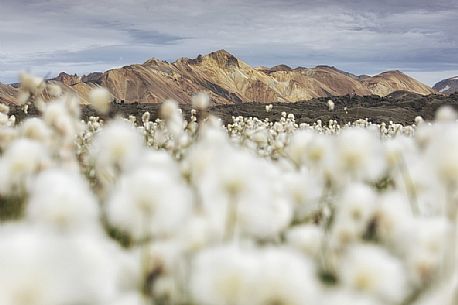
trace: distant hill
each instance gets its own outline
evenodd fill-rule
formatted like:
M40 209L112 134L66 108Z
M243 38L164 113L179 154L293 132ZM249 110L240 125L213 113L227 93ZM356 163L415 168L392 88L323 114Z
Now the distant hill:
M441 81L434 85L433 89L434 89L439 92L445 94L451 94L457 92L458 92L458 76L453 77L448 79L445 79Z

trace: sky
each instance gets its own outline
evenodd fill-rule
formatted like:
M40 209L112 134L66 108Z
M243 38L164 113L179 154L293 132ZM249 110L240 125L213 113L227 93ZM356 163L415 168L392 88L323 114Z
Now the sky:
M28 71L44 77L54 76L61 72L83 74L146 61L151 58L173 61L181 57L191 58L220 49L225 49L244 61L254 66L271 66L281 64L296 66L313 67L317 65L330 65L357 74L376 74L386 70L398 69L430 85L442 79L458 75L458 0L219 0L80 0L76 1L60 0L0 0L0 83L16 82L19 71Z

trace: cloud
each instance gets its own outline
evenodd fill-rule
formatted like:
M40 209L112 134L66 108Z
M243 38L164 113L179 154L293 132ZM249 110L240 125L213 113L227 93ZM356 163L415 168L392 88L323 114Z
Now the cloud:
M55 0L42 1L18 0L4 0L0 14L0 81L8 81L15 72L26 69L43 73L63 69L73 73L87 72L127 64L142 62L151 57L172 60L182 56L191 57L218 49L225 48L253 65L273 65L281 63L292 65L311 66L321 64L335 65L355 73L374 73L393 68L409 71L437 72L457 69L458 55L458 16L458 3L454 0L312 0L308 1L290 0L191 0L187 1L175 0L83 0L77 1Z
M152 31L136 29L128 29L124 31L126 31L130 38L130 43L147 44L172 45L177 43L184 38L182 37L168 34L160 33L156 31Z

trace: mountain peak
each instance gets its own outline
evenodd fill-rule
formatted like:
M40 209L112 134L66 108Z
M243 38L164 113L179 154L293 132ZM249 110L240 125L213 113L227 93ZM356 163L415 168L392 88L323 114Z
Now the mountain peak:
M208 55L212 55L227 56L234 56L226 50L224 49L220 49L209 53Z
M214 60L218 65L218 66L226 68L235 67L239 67L239 62L237 58L235 56L223 49L217 51L209 53L209 54L203 57L208 58L210 58Z
M375 94L382 96L386 96L395 91L408 91L418 93L423 95L427 95L432 94L437 92L432 88L416 80L404 73L398 70L390 70L379 74L372 77L360 77L359 80L364 84Z
M151 58L146 61L145 61L143 65L151 65L156 66L160 63L163 63L164 61L157 59L153 57L154 58Z
M270 67L263 67L265 66L255 68L256 70L269 74L276 72L289 72L293 70L290 66L284 64L280 64L269 68Z
M399 70L388 70L390 71L386 71L379 74L380 75L406 75L406 74Z
M290 71L293 69L289 66L284 64L279 64L281 65L277 65L270 68L270 69L272 72L279 71Z
M215 61L218 66L222 68L239 67L239 63L237 58L233 55L224 49L219 50L215 51L208 54L204 55L199 54L196 58L191 58L183 57L174 62L176 63L183 64L195 65L199 65L206 61L210 60L211 61Z
M72 75L67 74L69 73L64 72L60 72L58 76L51 80L62 82L60 83L62 83L67 86L72 86L76 84L81 82L81 78L77 75L76 74Z
M335 66L323 65L319 65L315 67L315 68L321 69L319 68L324 69L338 70Z

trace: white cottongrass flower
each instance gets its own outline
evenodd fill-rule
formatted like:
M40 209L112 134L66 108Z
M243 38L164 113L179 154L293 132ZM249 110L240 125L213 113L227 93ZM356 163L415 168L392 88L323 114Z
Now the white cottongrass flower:
M0 112L0 126L8 126L9 122L9 118L7 114L3 113Z
M40 77L34 76L30 74L24 72L19 75L21 85L20 89L25 92L36 95L39 94L45 89L46 85L44 79Z
M384 152L386 163L389 169L393 170L396 169L400 170L404 170L403 166L405 165L405 159L414 157L417 152L417 148L412 138L401 136L397 136L399 137L389 139L384 142Z
M273 108L273 105L271 104L269 104L265 106L265 108L266 112L270 112Z
M161 118L165 120L167 125L167 130L170 134L176 138L183 132L184 124L181 110L180 110L176 101L172 100L166 100L161 106L160 112Z
M447 205L446 192L444 192L443 185L444 180L440 179L437 175L437 164L431 164L431 162L425 162L425 158L418 158L418 156L407 159L405 170L394 177L394 180L399 189L406 197L410 204L412 212L428 215L433 215L439 213L447 213Z
M440 268L447 270L452 267L454 258L445 259L450 246L449 242L452 240L452 229L451 225L445 218L439 217L430 217L426 218L418 218L411 222L409 229L405 231L406 236L403 246L404 254L411 281L418 286L428 283L435 279Z
M97 111L100 113L104 114L108 112L113 98L112 97L111 93L105 88L101 87L95 87L97 88L93 88L89 93L89 97L88 95L90 105Z
M143 152L144 146L144 141L141 134L127 121L120 119L112 121L96 134L90 149L90 156L94 163L97 176L102 182L106 183L114 181L119 174L134 166Z
M394 251L398 253L404 252L404 248L410 237L406 232L414 225L413 223L415 218L410 204L408 198L400 192L395 192L391 191L384 194L380 197L375 208L375 217L377 238L384 244L389 247Z
M287 172L282 178L285 183L286 195L289 202L293 205L294 211L294 218L297 220L304 220L312 214L319 208L322 206L318 203L323 191L323 183L320 178L305 170L297 172Z
M316 304L320 298L319 287L316 283L314 265L304 257L296 252L285 248L272 248L258 250L257 257L258 270L256 274L256 279L251 291L257 291L252 296L252 304L258 305L269 304L297 305L308 304Z
M126 293L119 296L120 297L111 304L113 305L145 305L149 304L148 299L142 294L138 292L129 292L131 293Z
M72 98L69 96L64 96L60 99L52 102L45 105L43 112L43 119L47 125L54 129L58 135L67 140L72 141L76 138L76 135L78 131L75 119L69 109L67 101Z
M80 105L81 101L78 95L70 94L66 94L63 98L65 105L70 116L75 120L79 120L81 112Z
M10 109L9 106L5 105L7 104L0 103L0 113L7 114L8 114Z
M248 193L238 200L236 213L237 213L235 226L239 226L240 233L258 239L273 239L278 238L279 234L286 229L292 220L293 210L289 202L283 196L274 192L265 192L265 187L273 187L266 185L259 184L253 186L251 189L254 193ZM265 194L261 194L264 190Z
M356 293L350 290L339 288L335 289L337 290L327 291L326 295L323 296L324 302L320 304L327 305L384 305L380 301L373 297L367 295Z
M196 213L186 222L178 233L176 238L182 245L185 250L191 252L196 252L202 250L212 244L219 242L223 239L224 235L224 227L219 223L210 217L205 214L201 213Z
M201 110L205 110L209 107L210 101L210 99L207 93L202 92L193 96L191 100L192 102L192 106L194 109Z
M328 100L327 103L329 111L333 111L335 108L335 104L332 100Z
M420 125L424 123L424 120L422 116L416 116L414 120L414 121L416 125Z
M385 166L381 157L382 151L381 143L373 133L366 129L360 128L346 128L337 136L335 149L336 159L336 175L340 175L349 176L356 179L366 178L372 180L377 179L382 173Z
M455 110L450 106L446 105L439 108L436 112L436 120L439 122L452 122L456 120L457 118L457 114Z
M191 195L187 186L174 175L168 173L146 168L136 170L121 177L119 182L111 194L105 205L107 218L111 225L129 234L132 239L138 241L153 237L169 237L178 231L178 230L188 218L192 208Z
M188 262L185 258L184 249L181 243L174 240L169 240L165 241L157 241L150 244L146 249L146 254L143 250L145 256L142 258L145 263L144 267L149 274L154 274L154 277L149 284L148 290L155 299L166 301L172 304L180 304L186 301L184 294L185 289L185 285L188 285L188 280L186 272L190 271L189 270Z
M326 135L320 134L314 134L311 140L307 144L305 151L306 157L306 164L313 168L321 168L325 165L328 165L329 161L335 159L334 152L334 148L330 138Z
M241 235L264 239L276 238L280 232L287 228L292 219L294 209L285 197L285 186L281 183L277 183L280 176L277 170L269 167L265 160L259 159L246 152L229 149L225 151L219 151L214 158L214 163L210 163L210 169L203 176L199 183L204 209L221 222L226 224L228 234L234 237ZM245 170L250 167L250 172ZM222 164L217 167L218 163Z
M409 288L407 282L406 270L401 261L379 246L359 244L361 245L354 245L347 249L340 263L338 275L343 286L364 293L376 296L382 301L392 304L399 304L409 293Z
M432 139L427 151L429 164L433 165L439 178L443 181L446 187L449 187L458 184L458 128L455 124L450 126L445 126L437 131L437 136Z
M312 224L304 224L302 225L293 227L287 231L286 236L287 244L298 251L308 256L317 258L320 254L323 248L322 249L324 235L324 231L319 226Z
M12 115L8 117L8 121L6 125L9 127L11 127L15 126L16 122L16 118L15 115Z
M165 276L178 276L181 271L182 273L183 255L183 248L181 243L174 239L169 239L167 240L159 241L157 240L149 244L143 249L138 253L141 255L145 255L144 259L146 259L147 267L148 271L153 272L157 275L158 278Z
M2 271L0 275L0 304L18 305L101 304L112 303L117 297L120 286L122 275L119 268L121 264L121 253L118 247L109 244L106 240L88 236L74 239L67 236L50 234L50 232L37 229L32 230L28 227L19 225L10 225L0 227L0 267Z
M167 100L161 104L160 113L161 118L165 120L169 120L174 118L177 114L179 111L179 109L176 101L172 100Z
M179 165L172 157L168 152L160 150L145 150L142 155L138 157L138 161L135 167L139 169L144 168L150 168L158 171L165 172L171 175L175 175L178 178L181 174L180 170Z
M142 121L146 127L146 124L148 124L150 120L150 113L147 111L143 113L142 117Z
M197 304L208 305L246 305L253 304L253 292L252 288L257 278L257 274L259 271L257 258L250 250L243 250L236 246L228 245L205 249L196 256L193 262L192 269L190 287L193 299Z
M17 105L23 105L28 102L30 97L30 93L26 91L20 90L18 92L15 100Z
M61 96L63 92L61 87L59 85L55 84L48 84L46 88L47 93L52 97L57 97Z
M456 276L450 280L443 281L441 284L428 291L415 302L414 305L435 305L439 304L444 305L456 305L458 286L458 277Z
M45 234L41 234L26 227L15 226L1 227L0 234L1 238L0 243L0 265L3 271L0 274L0 304L16 305L29 304L37 305L54 304L55 305L70 301L70 292L64 282L66 274L55 265L60 261L54 260L56 255L51 252L59 253L63 250L54 240ZM81 293L75 289L74 294Z
M46 145L49 145L52 133L50 129L42 119L35 117L31 117L33 118L28 118L21 122L19 129L21 136L25 138L31 139Z
M0 147L3 151L4 150L16 139L18 135L18 131L16 128L3 126L3 127L0 128Z
M169 275L167 276L163 276L155 280L152 290L152 295L153 299L161 300L170 304L182 304L187 301L189 297L183 293L177 280L173 276Z
M68 233L80 233L85 232L95 234L101 232L99 220L100 215L98 203L84 180L76 173L56 169L52 169L44 172L37 176L31 189L27 205L26 214L25 219L33 224L49 227L57 232Z
M261 305L266 304L289 304L294 305L313 304L317 301L318 287L314 278L314 270L312 264L300 255L293 251L284 249L269 248L265 250L257 249L242 249L233 245L227 245L205 250L196 257L193 267L193 275L191 281L191 290L196 302L200 304L234 304L238 305L249 304Z
M437 125L422 124L416 128L415 137L414 136L415 141L420 149L424 149L428 147L431 141L434 137L437 131Z
M257 130L251 135L251 139L258 145L266 145L268 141L269 138L268 131L262 128Z
M26 190L28 186L32 181L33 177L48 166L51 163L47 149L40 143L32 140L24 139L18 139L9 145L3 154L0 159L0 194L15 195L20 194Z
M335 222L333 228L333 233L338 242L344 245L348 243L356 240L362 237L366 231L371 220L374 216L377 198L375 192L368 186L361 184L353 184L348 186L337 203L335 217Z
M307 150L309 147L311 142L316 135L309 130L301 130L294 133L291 138L289 144L287 148L287 153L290 158L296 166L300 167L303 164L307 157Z

